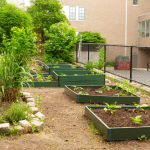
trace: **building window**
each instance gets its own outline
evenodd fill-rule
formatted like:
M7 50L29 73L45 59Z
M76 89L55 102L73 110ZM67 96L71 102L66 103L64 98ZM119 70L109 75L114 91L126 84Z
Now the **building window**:
M69 9L69 20L76 20L76 7L74 6L70 6Z
M133 5L138 5L138 0L133 0Z
M138 38L149 37L150 37L150 20L146 20L146 21L139 22L138 25Z
M85 7L79 7L79 20L85 20Z

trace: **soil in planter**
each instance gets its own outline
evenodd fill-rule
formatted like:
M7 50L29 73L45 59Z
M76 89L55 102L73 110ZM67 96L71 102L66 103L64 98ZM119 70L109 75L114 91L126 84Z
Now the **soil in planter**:
M53 76L51 81L48 81L46 77L43 77L42 81L38 81L38 79L39 78L35 77L34 76L33 81L40 82L52 82L57 81L55 77L54 78ZM31 80L33 79L31 78L30 78Z
M80 89L80 88L77 90L74 89L76 88L71 88L74 92L79 93L81 91L83 91L84 94L86 92L90 95L96 95L111 96L119 96L117 95L115 94L121 93L126 95L122 95L123 96L131 96L131 94L126 93L128 92L123 92L122 90L118 89L113 89L107 90L102 88L98 88L96 89L87 87L85 88L81 87L84 89ZM103 91L100 93L95 91ZM120 96L121 96L120 94L119 97Z
M47 69L42 69L39 73L49 72L49 70ZM37 72L35 71L37 70L31 70L28 72L33 73Z
M131 109L125 108L127 109L115 109L117 110L112 113L114 114L112 114L109 112L105 112L104 109L92 109L92 110L105 124L109 127L133 127L146 126L150 126L150 110L148 109L144 109L146 110L142 111L139 109ZM130 117L135 117L140 115L142 117L139 119L143 120L138 124L133 123L133 122Z

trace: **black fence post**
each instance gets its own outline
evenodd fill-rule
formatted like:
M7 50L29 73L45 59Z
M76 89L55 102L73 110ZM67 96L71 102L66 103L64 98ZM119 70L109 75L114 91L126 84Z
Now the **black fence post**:
M132 82L132 51L133 47L131 45L130 56L130 82Z
M106 45L104 45L104 74L106 71L106 64L105 66L106 62Z
M89 61L89 43L88 45L88 63Z
M77 46L77 42L76 45L76 64L77 62L77 51L78 47Z

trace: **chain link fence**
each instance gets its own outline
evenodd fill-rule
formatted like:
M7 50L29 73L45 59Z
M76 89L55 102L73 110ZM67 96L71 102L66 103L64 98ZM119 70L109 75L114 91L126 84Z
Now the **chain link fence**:
M124 78L130 80L130 82L134 81L147 86L150 86L150 68L149 70L150 64L150 47L138 46L134 46L116 45L104 44L84 43L77 43L76 46L76 62L85 63L92 60L96 61L98 60L99 52L97 52L99 49L103 47L105 51L105 66L101 69L105 72L107 72Z

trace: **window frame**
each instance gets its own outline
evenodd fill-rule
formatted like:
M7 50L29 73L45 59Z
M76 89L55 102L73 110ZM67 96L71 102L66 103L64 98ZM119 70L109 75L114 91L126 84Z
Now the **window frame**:
M139 0L134 0L133 1L133 6L138 6L139 4ZM138 3L135 4L134 2L136 1Z
M78 20L85 20L85 7L83 6L79 6L78 9ZM83 13L80 13L80 8L84 8L84 14L84 19L80 19L80 14L83 14ZM82 17L82 16L81 15L81 17Z
M76 6L69 6L69 15L69 20L76 20ZM73 7L75 8L75 19L70 18L71 14L70 15L71 12L70 11L71 9L70 8Z

